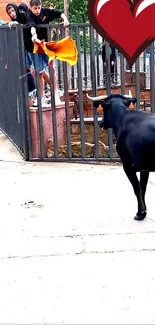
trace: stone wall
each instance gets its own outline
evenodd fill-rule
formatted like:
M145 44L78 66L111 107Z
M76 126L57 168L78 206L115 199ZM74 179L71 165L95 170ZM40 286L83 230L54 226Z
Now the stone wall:
M94 123L93 119L87 120L85 118L84 125L84 130L85 138L85 142L94 144L93 143L95 142L94 137ZM80 122L81 121L77 120L72 119L70 122L71 134L71 141L73 142L77 142L81 141L81 137ZM108 145L108 135L107 131L100 128L98 129L99 133L99 141L103 142L106 145Z
M125 71L125 84L128 85L136 85L136 73L134 72L129 71ZM142 90L146 89L146 73L144 72L140 72L140 90Z
M95 147L94 128L94 123L93 118L86 119L85 117L84 123L84 127L85 143L86 155L87 153L89 148L91 147L91 156L93 157L95 153ZM79 147L79 157L81 154L81 146L80 141L81 143L81 137L80 122L81 121L72 119L70 122L71 134L71 138L72 144L76 143L80 145L76 145L76 155ZM98 128L98 133L99 155L101 157L109 157L108 137L108 131L103 129ZM115 138L113 138L113 155L114 157L118 157L117 153L116 152L115 142ZM74 152L73 150L73 154L75 154Z

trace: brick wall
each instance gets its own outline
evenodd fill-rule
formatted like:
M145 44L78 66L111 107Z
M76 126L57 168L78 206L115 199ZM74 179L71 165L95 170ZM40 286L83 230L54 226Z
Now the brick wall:
M4 20L6 22L10 21L10 20L7 14L5 9L7 4L12 2L16 4L17 5L18 5L22 2L26 2L24 3L29 4L29 0L19 1L21 0L12 0L14 1L10 0L12 1L4 0L0 0L0 19Z

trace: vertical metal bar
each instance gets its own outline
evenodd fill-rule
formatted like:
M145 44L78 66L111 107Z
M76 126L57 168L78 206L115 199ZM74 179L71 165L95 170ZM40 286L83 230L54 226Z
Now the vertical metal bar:
M58 84L62 89L62 80L61 75L62 77L61 67L61 63L59 60L55 63L57 63L58 77Z
M23 148L23 140L24 136L22 124L23 120L22 111L22 105L20 93L21 93L21 89L20 87L21 85L19 81L19 77L20 73L19 68L19 44L18 39L17 28L14 29L15 35L15 46L17 53L16 59L14 63L15 64L17 64L17 68L15 73L14 70L13 72L14 67L12 65L11 67L11 62L9 62L11 75L14 72L14 83L15 83L14 87L15 103L14 108L14 112L16 117L16 121L12 119L12 122L10 118L9 116L8 123L9 129L8 127L9 134L20 150L21 150L22 154L25 148ZM7 35L9 39L12 44L12 33ZM19 106L21 106L21 110L19 110ZM20 133L20 137L19 135Z
M28 154L29 160L32 160L32 139L31 135L30 120L30 109L28 105L28 100L26 101L28 94L28 90L27 73L25 61L25 52L24 45L23 32L22 34L21 42L22 44L22 60L23 64L22 67L22 71L23 79L22 77L23 91L23 95L25 99L25 106L26 124L26 139L28 146Z
M54 150L54 156L57 160L58 156L58 141L57 130L57 126L56 109L55 101L54 90L54 81L52 68L53 67L49 66L50 83L51 100L52 114L52 124L53 134Z
M23 34L24 30L22 26L20 36L21 34L21 54L22 60L20 59L22 63L22 71L21 71L23 75L22 82L23 89L22 94L23 92L23 98L25 99L24 106L24 113L26 117L25 122L26 126L25 124L26 133L25 136L28 148L28 159L32 159L32 144L31 139L30 122L30 115L28 101L28 89L27 74L25 58L25 53L24 40L24 36Z
M118 52L116 49L116 61L114 65L114 82L117 86L118 80L118 74L117 76L118 71L117 62Z
M17 30L18 29L14 28L12 33L7 33L7 42L8 40L11 45L13 41L13 37L14 37L16 41L15 46L16 50L15 53L12 53L12 56L7 54L7 56L8 66L11 78L10 79L14 78L14 83L12 86L12 88L14 92L14 98L15 99L11 98L13 104L13 108L12 112L16 115L10 119L10 116L8 116L8 128L7 126L9 136L13 139L14 143L16 143L19 149L22 151L21 141L23 134L21 130L21 122L19 108L19 91L18 86L19 78L19 70L14 71L14 66L12 65L11 58L15 64L19 65L18 64L18 51L17 34ZM19 136L20 132L20 130L22 135L21 137ZM9 113L10 108L9 106L8 113ZM12 91L12 96L10 97L13 97L13 93ZM13 118L16 117L16 120ZM7 48L7 44L6 42L6 46Z
M99 133L98 118L98 114L97 110L95 106L93 106L93 110L94 126L94 135L95 151L95 158L98 159L99 157Z
M65 99L65 106L66 122L67 139L67 146L68 156L71 160L72 155L71 138L71 130L70 121L69 104L69 98L68 87L67 70L67 63L63 62L63 67L64 79Z
M53 67L49 66L50 85L51 99L52 115L52 124L53 134L54 150L54 156L57 160L58 156L58 142L57 131L57 127L56 110L55 100L54 91L54 81L52 68ZM50 31L48 27L47 31L48 35Z
M44 140L43 125L42 108L41 102L40 85L40 78L38 68L39 67L38 60L38 54L36 54L34 55L35 67L36 84L37 92L38 108L38 113L39 127L40 143L41 158L45 159L45 155Z
M67 139L67 146L68 156L70 160L72 156L72 154L71 139L71 135L70 118L69 105L69 101L68 84L67 67L67 63L63 62L63 67L64 81L65 97L65 106L66 122ZM65 31L63 27L62 32L62 37L65 37Z
M102 59L102 64L103 78L103 87L107 86L106 85L106 70ZM102 47L103 49L104 40L102 37Z
M82 82L81 63L80 43L80 37L79 28L77 24L76 27L76 38L77 42L78 56L77 68L78 80L77 79L78 87L79 102L80 116L80 120L81 138L81 154L83 159L85 159L86 155L85 150L85 141L84 124L84 120L83 103L83 97L82 86Z
M121 80L121 93L124 94L125 94L125 78L124 63L124 58L122 54L120 54L120 66Z
M90 59L91 69L91 73L92 85L93 95L96 96L96 76L95 59L95 49L94 34L94 30L92 26L90 28Z
M91 63L91 67L92 83L92 87L93 95L96 96L96 76L95 59L95 49L94 34L94 30L91 26L90 33L90 45ZM95 151L95 157L98 158L99 156L99 151L98 134L98 125L97 112L97 108L95 112L95 108L93 106L94 127L94 133Z
M74 66L71 66L71 89L74 89L75 87L74 73ZM73 36L75 32L73 30L72 25L71 27L70 34L72 38L75 37Z
M126 71L130 71L130 69L127 59L126 62Z
M3 131L15 145L22 155L26 154L26 144L24 141L25 132L24 127L24 121L22 120L26 117L23 115L23 111L22 90L20 80L20 72L21 62L19 61L20 51L20 42L18 38L18 28L12 28L12 30L5 26L0 28L0 43L1 47L0 66L1 70L0 76L4 91L1 92L0 125ZM12 47L14 47L14 51L11 51Z
M61 70L62 66L60 60L57 60L58 75L58 84L61 85L62 88L62 70L61 72L62 68ZM57 27L56 32L56 37L58 41L60 38L60 29L61 28Z
M83 38L84 52L84 74L85 88L87 88L87 80L88 82L87 77L88 77L87 74L87 59L86 44L86 27L83 27Z
M58 79L59 83L57 84L62 85L63 83L63 79L62 66L62 62L58 60L57 62L58 70ZM57 30L58 40L60 40L60 26Z
M135 65L136 73L136 93L137 103L139 107L140 105L140 72L139 61L139 57L136 61Z
M96 63L97 69L96 67L97 73L97 87L101 86L100 85L100 78L99 63L99 50L98 46L99 48L98 34L96 31Z
M110 82L110 78L111 80L110 75L110 62L109 47L109 43L107 42L105 42L105 48L106 64L106 84L107 94L109 95L111 91Z
M143 55L143 71L146 72L146 50L144 50Z
M6 31L6 28L3 28L1 25L0 34L0 50L1 54L0 67L0 77L3 79L1 79L3 82L5 86L5 91L7 94L7 81L6 83L8 65L7 58L7 54L5 50ZM6 102L5 95L4 97L4 92L1 92L1 99L0 120L0 124L1 128L6 130L5 125L6 127L7 115L7 109L8 105ZM8 96L7 100L10 99L11 93L8 92ZM3 113L3 112L5 112L5 118ZM9 83L9 82L10 78L8 81L8 85ZM5 108L5 104L7 104L6 106Z
M154 57L154 41L150 46L150 51L151 49L150 56L150 93L151 97L150 95L151 103L151 112L155 113L155 83L154 85L155 79L154 81L155 75L154 68L155 64Z
M113 133L111 128L109 129L108 130L108 138L109 152L109 158L112 159L113 157Z
M27 161L29 158L29 144L30 146L29 139L28 128L30 128L30 124L28 127L27 122L27 115L29 115L28 108L28 90L26 95L25 93L25 89L23 88L24 84L24 77L27 77L26 73L25 58L24 42L23 35L23 27L20 25L18 25L17 30L17 40L19 48L18 52L19 72L19 93L20 105L20 109L22 116L22 122L23 142L23 146L25 158Z
M106 84L107 94L109 95L111 91L110 82L110 62L109 47L109 43L107 42L105 42L105 46L106 62L106 74L107 86ZM109 157L112 158L113 156L113 146L112 133L112 129L108 129L108 137L109 153Z

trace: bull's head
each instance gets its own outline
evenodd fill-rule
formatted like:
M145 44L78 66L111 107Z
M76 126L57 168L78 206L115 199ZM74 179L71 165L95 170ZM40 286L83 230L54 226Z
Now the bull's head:
M120 110L123 111L126 109L130 109L130 105L132 104L132 106L137 102L136 98L132 97L132 95L130 91L129 90L129 95L113 94L112 94L108 96L106 95L94 97L90 97L87 93L87 97L94 102L94 108L96 108L97 109L100 104L103 110L103 118L99 125L100 125L100 127L105 129L112 128L113 128L114 117L117 119L119 114L121 113ZM113 108L114 114L112 118L111 116L111 112Z

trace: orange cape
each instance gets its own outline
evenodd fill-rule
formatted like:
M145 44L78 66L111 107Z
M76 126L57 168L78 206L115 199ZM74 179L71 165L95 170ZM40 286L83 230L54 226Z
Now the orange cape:
M78 53L76 45L72 38L69 36L64 38L59 41L54 41L46 42L43 40L35 40L33 53L38 54L46 54L49 58L49 64L53 59L57 59L61 61L64 61L68 63L72 66L76 64L78 59Z

